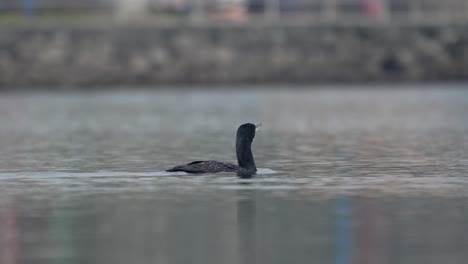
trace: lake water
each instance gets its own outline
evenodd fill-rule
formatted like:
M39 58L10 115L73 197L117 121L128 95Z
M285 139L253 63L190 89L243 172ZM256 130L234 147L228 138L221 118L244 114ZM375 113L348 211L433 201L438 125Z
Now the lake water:
M125 91L79 92L29 92L0 94L0 263L204 263L332 263L341 264L406 263L411 264L468 263L468 93L467 84L438 84L367 87L318 87L287 90L287 86L270 89L223 87L221 91L184 89L153 91L128 87ZM235 131L244 122L263 123L252 145L259 173L254 179L238 179L235 174L195 175L163 172L171 166L199 159L211 159L235 162Z

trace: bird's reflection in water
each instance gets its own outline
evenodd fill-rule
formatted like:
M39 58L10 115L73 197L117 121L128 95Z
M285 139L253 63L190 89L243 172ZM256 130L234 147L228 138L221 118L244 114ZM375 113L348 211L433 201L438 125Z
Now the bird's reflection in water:
M238 254L240 263L256 263L256 200L255 198L256 194L256 190L241 190L238 192L237 209L237 215L238 247ZM249 182L244 182L240 184L244 184L249 185Z

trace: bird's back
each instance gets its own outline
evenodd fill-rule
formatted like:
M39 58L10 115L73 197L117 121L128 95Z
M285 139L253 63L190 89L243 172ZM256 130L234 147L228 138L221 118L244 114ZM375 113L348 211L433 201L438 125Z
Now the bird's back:
M181 171L189 173L207 173L230 172L234 172L238 171L240 167L236 165L230 163L215 161L195 161L190 163L182 165L177 166L167 170L169 172L174 172Z

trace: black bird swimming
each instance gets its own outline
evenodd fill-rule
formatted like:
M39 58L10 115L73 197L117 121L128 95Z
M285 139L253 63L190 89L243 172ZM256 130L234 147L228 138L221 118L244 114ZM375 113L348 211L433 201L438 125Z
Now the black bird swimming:
M240 126L237 131L236 142L236 152L238 163L238 165L224 162L214 161L196 161L186 164L177 166L166 171L173 172L181 171L189 173L207 173L230 172L236 172L241 178L248 178L255 174L257 170L251 150L251 145L256 133L261 124L256 125L247 123Z

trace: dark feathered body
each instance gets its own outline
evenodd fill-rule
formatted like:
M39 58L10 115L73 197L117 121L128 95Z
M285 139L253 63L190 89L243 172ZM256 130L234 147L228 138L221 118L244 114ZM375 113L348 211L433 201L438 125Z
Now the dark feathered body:
M176 166L166 171L173 172L181 171L189 173L207 173L230 172L234 172L238 174L242 177L249 177L257 171L251 150L251 145L255 135L256 126L248 123L239 127L236 138L236 153L238 162L238 166L230 163L215 161L195 161L187 164Z
M224 172L236 172L240 167L236 165L230 163L215 161L195 161L190 163L182 165L177 166L173 168L166 170L170 172L181 171L182 171L190 173L200 173L209 172L213 173Z

